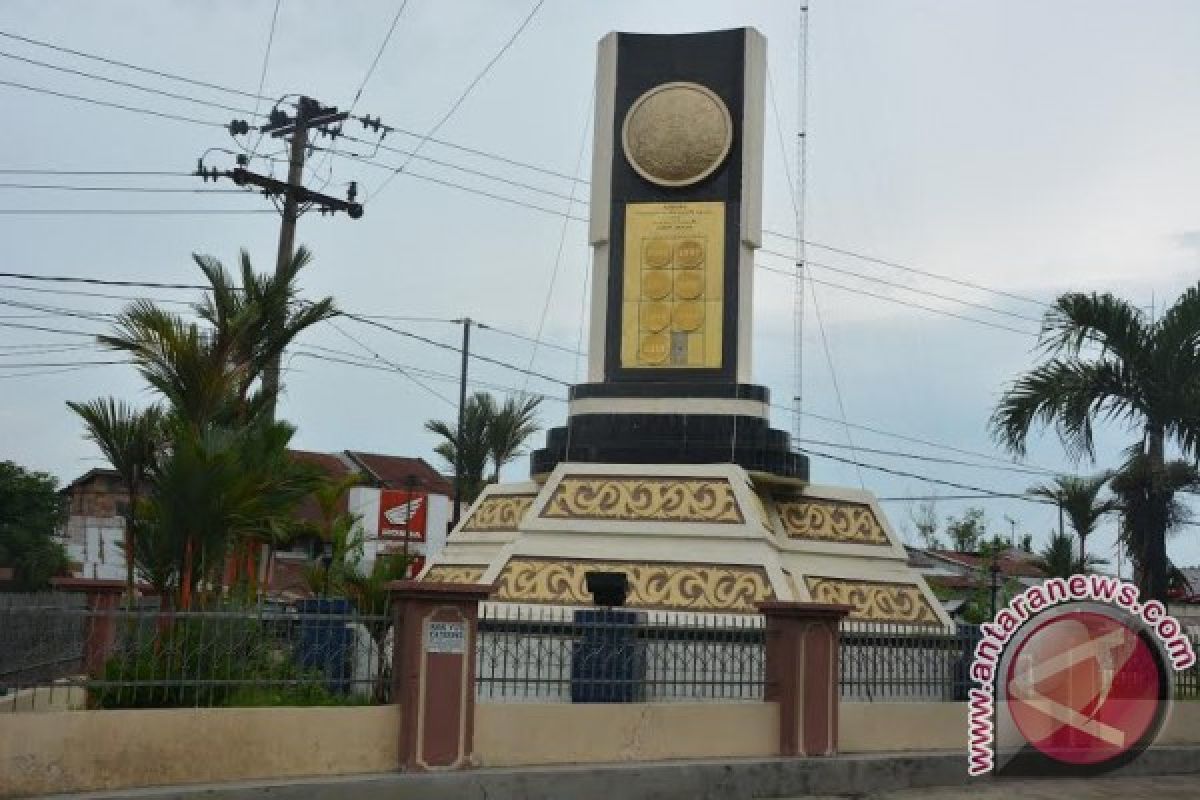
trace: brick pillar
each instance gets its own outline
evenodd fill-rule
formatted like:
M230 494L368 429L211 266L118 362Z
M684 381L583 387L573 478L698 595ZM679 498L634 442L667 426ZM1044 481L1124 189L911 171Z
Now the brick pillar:
M394 645L392 657L393 701L402 707L400 759L403 770L428 771L460 769L472 765L475 697L475 670L478 605L490 595L494 587L472 584L422 583L414 581L399 581L389 584L395 623Z
M119 608L126 586L125 581L62 577L52 579L52 584L56 590L85 594L86 607L89 612L86 621L84 635L83 662L86 672L94 678L103 675L105 662L114 649L116 641L116 629L114 612Z
M829 756L837 753L839 692L839 622L852 610L850 606L792 602L765 602L758 606L766 618L765 700L778 703L780 710L780 756Z

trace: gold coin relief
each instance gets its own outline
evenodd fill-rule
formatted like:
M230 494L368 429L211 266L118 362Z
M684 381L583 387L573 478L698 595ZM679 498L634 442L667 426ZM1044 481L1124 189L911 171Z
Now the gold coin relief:
M644 265L649 268L659 269L667 266L671 263L672 255L672 246L668 241L660 240L650 240L645 243L643 258Z
M702 296L704 292L705 276L698 272L678 272L675 277L675 294L679 299L694 300Z
M644 297L652 299L661 299L666 297L670 293L672 286L672 281L670 273L661 271L657 272L647 272L642 275L642 291Z
M648 364L659 364L665 362L669 354L670 340L666 334L660 333L651 333L642 337L639 350L639 357L642 362Z
M680 267L691 269L702 265L705 258L705 251L703 242L693 240L686 240L679 243L677 250L677 260Z
M704 308L702 304L694 302L678 302L675 307L673 314L673 330L688 332L697 330L704 322Z
M651 332L659 332L666 328L671 320L671 309L667 303L642 303L640 312L642 329Z
M634 170L649 182L664 186L686 186L699 182L713 173L725 161L732 143L733 125L729 111L720 97L706 87L691 82L670 82L652 88L638 98L626 114L622 130L622 142L626 157Z

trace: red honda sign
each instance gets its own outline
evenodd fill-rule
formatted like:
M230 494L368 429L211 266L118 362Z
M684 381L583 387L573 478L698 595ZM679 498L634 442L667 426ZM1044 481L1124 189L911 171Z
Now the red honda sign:
M381 490L379 522L379 534L381 538L396 539L404 539L406 535L410 540L425 541L428 511L428 495L423 492L410 492L406 490Z

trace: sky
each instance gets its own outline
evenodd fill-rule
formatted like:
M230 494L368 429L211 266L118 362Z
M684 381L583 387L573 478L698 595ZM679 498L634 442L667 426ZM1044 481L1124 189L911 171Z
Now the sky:
M989 439L987 419L1005 385L1033 363L1040 305L1065 290L1114 291L1155 314L1195 280L1200 260L1200 4L1185 1L812 0L809 18L804 224L813 284L804 293L802 445L870 466L860 468L814 455L813 482L865 487L885 499L939 495L935 513L944 518L978 504L994 533L1031 532L1039 545L1057 524L1056 510L1018 499L953 500L954 484L1018 494L1053 470L1087 471L1116 465L1136 433L1116 426L1100 431L1097 464L1068 462L1052 433L1034 435L1026 462L1015 464ZM770 84L765 147L764 225L770 232L757 263L787 272L793 259L795 139L799 124L799 13L797 2L674 0L545 1L506 51L501 49L535 6L533 0L408 0L375 0L340 5L296 0L273 0L58 2L12 0L0 5L0 31L270 98L302 93L416 134L391 133L384 144L421 155L396 175L406 156L348 141L309 160L308 184L338 195L356 180L364 217L304 215L296 238L316 254L301 282L306 297L334 296L340 308L444 344L456 344L464 315L492 326L473 335L474 352L569 383L582 378L588 261L586 219L595 43L609 31L678 32L754 26L767 37ZM232 137L217 125L270 109L268 102L128 69L0 36L0 81L191 118L209 125L110 108L0 83L7 146L0 158L0 175L1 272L195 284L201 277L190 256L202 252L232 263L244 247L260 270L272 269L279 227L276 214L62 214L62 209L272 211L268 199L248 194L34 190L13 184L231 190L184 175L63 176L46 170L189 172L198 161L226 170L255 137ZM298 426L298 448L420 455L440 467L425 420L455 417L457 352L343 318L305 332L287 359L281 414ZM64 402L114 394L141 404L153 400L130 366L82 364L114 359L83 336L0 326L0 456L67 481L102 462ZM89 314L118 312L131 296L193 301L195 293L0 279L0 301L43 306L0 305L0 322L93 333L106 327ZM772 390L776 426L792 430L794 283L789 277L762 269L755 271L755 379ZM564 384L476 361L471 378L493 387L565 396ZM1177 565L1200 564L1200 535L1188 528L1168 544ZM885 500L894 527L911 537L914 501ZM38 66L22 57L180 95L174 98ZM1092 551L1115 560L1112 521L1093 539ZM541 411L544 426L562 424L566 404L548 398ZM279 158L281 142L267 137L254 152ZM255 158L255 168L285 175L284 164ZM508 480L527 476L523 458L504 470ZM881 260L946 276L953 282L887 266Z

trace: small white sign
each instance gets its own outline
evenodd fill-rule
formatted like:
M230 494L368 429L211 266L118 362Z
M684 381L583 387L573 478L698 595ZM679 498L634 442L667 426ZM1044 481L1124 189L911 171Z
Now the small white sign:
M424 646L425 652L436 653L450 653L461 654L465 652L466 633L464 624L460 622L450 622L428 621L425 627Z

